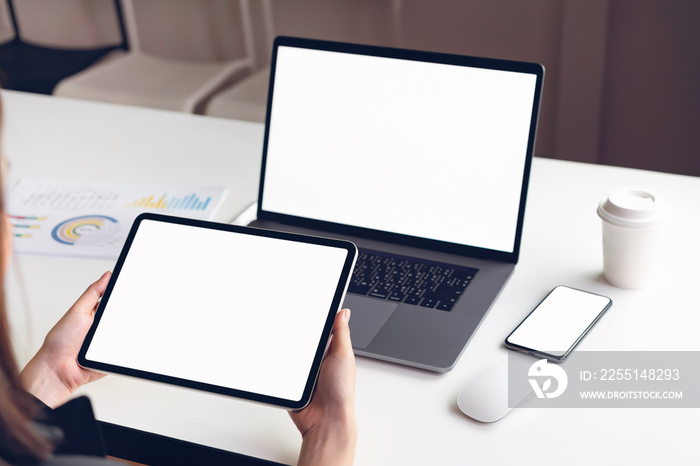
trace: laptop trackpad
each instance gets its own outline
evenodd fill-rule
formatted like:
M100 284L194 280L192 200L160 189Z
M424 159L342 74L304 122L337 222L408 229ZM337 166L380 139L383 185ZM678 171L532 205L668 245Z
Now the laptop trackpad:
M397 307L398 303L367 298L363 296L357 295L347 294L342 308L350 308L352 313L349 324L352 342L354 348L362 349L367 347L379 330L386 322Z

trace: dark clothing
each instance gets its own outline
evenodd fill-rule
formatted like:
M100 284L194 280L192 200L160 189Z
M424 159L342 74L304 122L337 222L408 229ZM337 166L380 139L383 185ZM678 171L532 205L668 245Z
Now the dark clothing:
M25 465L57 466L68 465L83 465L88 466L114 464L105 460L105 451L99 427L95 419L91 404L87 397L83 396L71 400L62 406L55 409L50 408L37 399L37 403L40 408L34 422L36 429L44 434L50 441L56 445L53 457L45 461L39 461L16 455L7 445L0 444L0 458L10 464Z

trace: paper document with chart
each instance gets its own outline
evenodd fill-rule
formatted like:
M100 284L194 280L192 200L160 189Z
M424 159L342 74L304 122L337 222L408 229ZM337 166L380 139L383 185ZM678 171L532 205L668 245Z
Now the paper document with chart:
M27 253L110 259L117 259L134 219L143 212L154 212L203 220L210 220L226 194L225 188L196 187L148 186L77 182L26 178L19 181L8 193L7 210L12 226L14 250L19 253Z

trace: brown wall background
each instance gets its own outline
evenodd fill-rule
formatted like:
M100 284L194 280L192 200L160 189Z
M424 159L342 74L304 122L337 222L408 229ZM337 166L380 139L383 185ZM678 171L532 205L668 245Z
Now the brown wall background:
M540 156L647 169L700 176L700 1L694 0L249 0L258 62L261 68L269 58L269 34L280 34L538 62L545 65L546 76L536 154ZM174 58L193 60L220 60L244 53L237 0L133 0L140 47L146 52ZM14 0L24 37L35 42L78 47L86 44L115 42L118 36L110 0ZM12 36L5 9L0 7L0 42ZM271 13L273 31L266 31L266 5Z
M603 94L604 110L601 116L602 138L600 148L600 162L657 170L700 175L700 2L693 0L675 0L668 2L649 0L615 0L610 3L610 23Z

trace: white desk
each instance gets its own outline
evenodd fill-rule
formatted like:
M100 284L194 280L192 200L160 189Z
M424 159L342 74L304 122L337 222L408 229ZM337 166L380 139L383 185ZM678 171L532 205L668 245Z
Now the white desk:
M532 171L521 258L513 276L453 371L442 375L358 357L356 409L360 433L356 465L417 464L697 464L700 459L700 409L519 409L499 422L488 425L469 420L456 409L456 397L464 384L485 367L508 356L501 341L553 285L565 284L611 296L614 306L580 345L579 350L700 350L700 292L700 245L697 238L700 230L700 178L688 177L535 158ZM11 180L32 176L81 180L229 187L229 195L215 219L226 221L256 198L263 129L261 125L182 114L3 92L6 122L5 147L12 164ZM301 439L285 412L224 397L111 375L81 390L92 398L98 419L279 462L295 463ZM628 291L609 286L601 277L600 221L595 212L599 199L612 188L630 184L648 186L666 195L677 213L668 230L668 252L656 285L648 290ZM9 298L16 343L22 364L38 348L44 335L90 282L112 266L112 262L23 255L15 261L15 273L8 278ZM22 276L29 300L24 306L16 276Z

